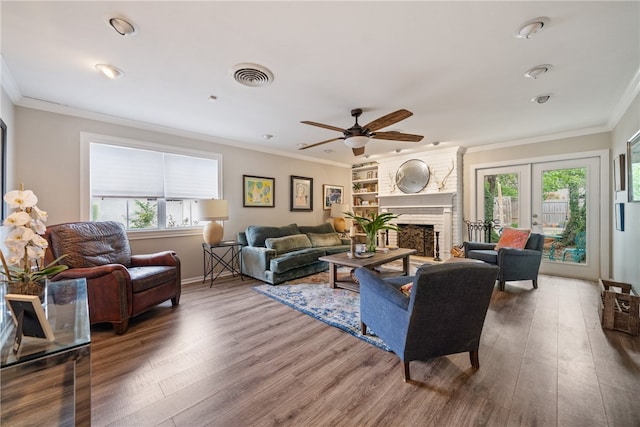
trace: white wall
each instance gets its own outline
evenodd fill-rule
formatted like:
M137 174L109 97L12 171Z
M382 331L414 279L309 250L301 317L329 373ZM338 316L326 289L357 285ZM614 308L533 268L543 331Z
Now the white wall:
M612 225L612 243L611 247L612 277L616 280L640 286L640 264L639 260L640 248L640 203L628 203L627 192L612 192L612 199L610 204L612 210L611 217L614 222L613 203L625 202L625 232L618 231ZM626 153L627 142L640 128L640 95L638 95L612 132L612 159L622 153Z
M223 157L223 197L229 201L229 220L224 222L226 240L234 238L238 232L253 224L278 225L293 223L312 225L324 222L328 217L330 211L322 209L322 184L340 185L350 189L351 168L328 165L278 156L192 138L180 137L164 133L155 132L17 106L15 110L16 159L15 164L15 184L24 183L25 188L33 190L39 198L38 206L49 213L48 225L80 220L80 132L87 132L221 153ZM137 254L167 249L175 250L182 261L182 277L187 280L203 275L202 237L198 235L170 238L131 240L132 250ZM242 203L242 174L273 177L276 183L274 208L243 208ZM314 212L293 212L289 211L290 174L314 178Z

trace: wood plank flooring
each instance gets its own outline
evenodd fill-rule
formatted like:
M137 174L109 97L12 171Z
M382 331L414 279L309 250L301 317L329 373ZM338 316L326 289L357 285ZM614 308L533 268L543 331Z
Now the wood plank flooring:
M597 288L596 283L541 275L538 290L533 290L529 282L507 282L506 292L495 290L484 328L480 352L480 370L473 372L466 353L411 364L413 382L403 383L399 358L249 289L259 281L224 278L213 285L185 285L178 308L166 303L136 318L125 335L115 336L109 326L92 328L92 423L98 426L386 426L640 426L640 338L601 329L597 312Z

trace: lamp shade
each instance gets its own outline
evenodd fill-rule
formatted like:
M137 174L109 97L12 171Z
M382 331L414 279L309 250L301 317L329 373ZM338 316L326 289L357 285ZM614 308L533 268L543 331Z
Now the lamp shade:
M221 220L228 220L228 201L224 200L210 199L205 200L200 200L198 203L198 210L197 214L199 219L204 221Z
M339 204L335 203L331 205L331 217L338 218L344 218L346 217L345 212L349 212L351 207L347 204Z
M223 237L223 226L216 222L216 220L228 220L228 203L226 200L206 199L206 200L199 200L197 213L198 217L201 221L211 221L203 228L203 239L205 243L212 245L216 245L220 243Z

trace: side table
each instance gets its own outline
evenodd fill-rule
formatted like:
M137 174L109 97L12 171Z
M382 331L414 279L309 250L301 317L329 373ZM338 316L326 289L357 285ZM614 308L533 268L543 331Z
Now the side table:
M243 281L242 268L242 260L241 253L242 243L235 241L224 241L217 244L202 243L203 251L204 267L203 284L209 275L211 278L210 287L212 287L213 283L225 270L231 272L234 278L237 273ZM215 249L222 249L224 250L220 256ZM230 255L229 261L224 259ZM215 268L219 268L218 272Z

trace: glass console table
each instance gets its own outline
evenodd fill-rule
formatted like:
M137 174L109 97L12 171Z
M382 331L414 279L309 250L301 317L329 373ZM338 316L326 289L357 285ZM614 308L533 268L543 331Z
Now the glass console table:
M90 324L87 300L86 279L48 282L46 294L45 312L54 334L54 342L24 336L19 352L15 353L13 347L16 328L5 301L6 284L0 284L0 367L0 400L1 412L0 425L32 425L82 426L91 424L91 389Z

